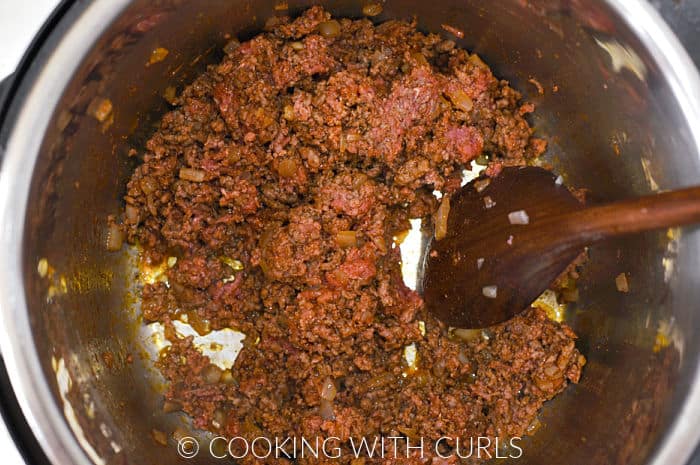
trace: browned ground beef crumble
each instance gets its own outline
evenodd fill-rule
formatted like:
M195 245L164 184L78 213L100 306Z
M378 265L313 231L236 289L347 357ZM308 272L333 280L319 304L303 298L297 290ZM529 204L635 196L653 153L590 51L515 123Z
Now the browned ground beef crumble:
M399 250L391 239L409 228L409 218L431 219L437 205L433 189L449 193L459 188L462 167L477 156L489 156L488 175L496 175L503 165L521 165L544 152L545 142L535 138L523 115L534 110L504 81L497 80L483 61L436 35L417 32L414 22L390 21L375 27L369 20L338 19L340 34L319 34L319 24L331 20L327 11L314 6L297 19L275 18L262 34L236 47L229 43L226 57L185 89L146 146L142 161L127 186L125 221L130 241L141 245L145 261L155 264L175 255L178 262L167 271L168 283L145 284L141 301L145 322L163 322L172 345L157 363L170 385L165 396L191 416L195 427L233 437L365 437L398 435L434 441L443 436L508 438L524 434L544 402L578 380L585 360L574 347L575 334L567 326L550 321L541 310L532 309L465 344L449 336L447 328L424 311L421 297L403 284ZM246 333L244 347L230 372L221 373L192 345L192 339L176 337L172 321L184 313L199 331L233 328ZM452 463L458 460L433 458L427 445L425 458L354 461L360 463ZM409 369L403 358L404 347L412 343L418 348L418 369ZM322 399L323 386L330 381L337 392L332 401ZM322 459L297 458L295 463L323 463ZM342 455L340 463L351 463L352 455Z

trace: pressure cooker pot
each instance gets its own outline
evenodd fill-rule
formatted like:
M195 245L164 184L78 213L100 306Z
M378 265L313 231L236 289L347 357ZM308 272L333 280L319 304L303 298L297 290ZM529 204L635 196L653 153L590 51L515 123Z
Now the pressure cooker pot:
M163 413L164 380L153 366L159 334L149 334L140 320L136 249L108 252L109 216L121 213L127 181L137 162L130 152L144 145L160 117L169 109L168 96L223 57L223 48L234 37L244 41L259 33L270 16L296 14L319 2L336 17L361 18L368 3L358 0L276 2L272 0L99 0L62 5L19 69L0 114L0 332L0 349L23 414L47 458L54 464L212 463L207 453L185 460L172 439L154 440L154 431L187 431L204 449L211 437L190 428L184 415ZM503 0L496 2L473 0L387 0L373 21L416 18L419 31L439 33L476 54L538 108L530 122L549 147L543 159L571 185L585 189L592 204L696 184L700 178L700 82L697 71L670 30L646 2L639 0ZM700 439L700 383L697 372L700 348L700 234L692 227L645 234L590 247L578 284L578 296L568 304L562 316L578 335L577 347L587 359L580 382L544 406L537 430L521 442L523 454L513 463L626 464L684 464ZM623 272L629 292L621 292L615 280Z

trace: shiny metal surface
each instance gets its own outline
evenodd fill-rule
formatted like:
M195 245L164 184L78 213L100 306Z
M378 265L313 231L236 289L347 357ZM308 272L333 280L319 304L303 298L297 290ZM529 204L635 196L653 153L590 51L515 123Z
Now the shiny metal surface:
M274 1L218 0L193 1L99 0L75 5L44 47L22 82L2 131L7 141L0 176L0 346L22 409L50 459L56 464L119 463L178 463L175 448L156 445L149 434L153 428L169 432L182 424L180 418L160 415L159 380L139 353L130 293L133 261L125 254L107 254L103 247L106 216L117 213L131 164L127 151L142 144L167 105L161 96L167 86L182 86L216 58L228 32L250 38L274 12ZM649 5L641 1L453 0L434 2L388 0L379 20L417 16L420 29L443 33L443 22L462 28L467 35L459 44L474 51L539 107L533 121L539 135L550 139L549 161L572 184L589 189L594 200L612 200L655 190L692 185L700 176L700 82L696 71L676 40ZM566 318L580 336L579 346L588 359L582 381L545 407L539 432L523 443L524 457L515 463L624 464L677 464L688 459L699 437L700 393L697 370L700 352L700 270L700 233L686 229L642 236L590 249L591 261L580 281L580 300L568 308ZM114 104L114 124L105 128L85 112L94 97L109 98ZM359 16L361 3L353 0L323 1L335 15ZM150 51L160 46L172 51L162 64L145 67ZM617 293L613 278L622 271L630 273L631 293ZM39 260L45 257L56 273L43 279L36 270ZM293 14L312 2L290 1ZM538 94L533 78L543 86L544 95Z

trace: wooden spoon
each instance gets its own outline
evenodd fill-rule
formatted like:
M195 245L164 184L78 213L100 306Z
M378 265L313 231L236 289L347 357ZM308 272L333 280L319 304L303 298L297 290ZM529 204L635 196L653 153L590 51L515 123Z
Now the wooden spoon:
M551 172L538 167L509 167L488 182L481 178L465 186L450 198L450 206L445 237L440 240L433 239L425 263L423 294L427 308L439 319L452 326L462 328L484 328L507 320L528 307L572 262L586 246L607 238L661 228L700 222L700 187L678 190L600 206L584 207ZM521 223L527 220L527 224L512 224L508 216Z

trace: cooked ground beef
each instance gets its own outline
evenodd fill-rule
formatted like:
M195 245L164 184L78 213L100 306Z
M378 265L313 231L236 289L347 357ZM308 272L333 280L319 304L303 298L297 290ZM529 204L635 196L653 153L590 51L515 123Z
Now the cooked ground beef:
M496 175L504 165L521 165L544 152L545 142L534 138L524 116L535 109L477 58L436 35L417 32L415 23L391 21L375 26L368 20L332 19L321 7L310 8L299 19L274 18L263 33L242 44L229 43L223 62L210 68L183 91L143 151L143 160L128 184L124 219L130 241L141 245L144 259L152 265L177 256L167 273L168 283L145 285L142 296L144 321L164 323L171 345L157 364L170 385L165 397L181 405L196 427L232 437L365 437L397 435L434 441L443 436L508 438L525 434L543 403L579 379L584 359L574 347L575 335L567 326L548 320L541 310L530 310L468 342L456 340L445 326L425 312L420 295L403 285L399 249L391 239L408 229L410 218L431 219L438 205L432 191L451 192L459 188L463 166L477 157L489 157L488 175ZM200 331L234 328L246 334L244 346L231 371L222 374L192 345L192 338L177 338L172 321L184 315ZM418 353L416 366L407 367L403 350L414 343ZM414 456L396 463L431 463L429 450L424 461ZM320 463L321 459L296 458L296 463Z

